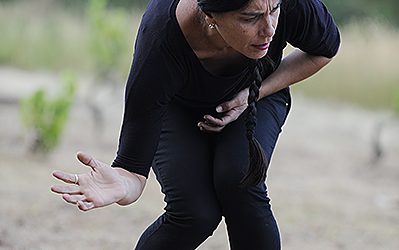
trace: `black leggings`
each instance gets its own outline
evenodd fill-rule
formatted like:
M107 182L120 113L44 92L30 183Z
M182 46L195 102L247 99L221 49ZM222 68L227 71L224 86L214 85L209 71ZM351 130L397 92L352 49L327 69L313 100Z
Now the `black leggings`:
M266 184L262 183L254 187L242 189L238 185L245 174L248 162L248 142L245 136L244 113L236 121L229 124L218 134L208 134L200 131L196 125L209 110L202 110L183 107L176 104L170 104L163 120L163 126L158 149L155 156L153 169L164 193L166 202L165 213L158 218L142 235L136 247L140 250L187 250L196 248L214 232L224 215L227 227L230 245L231 249L240 250L271 250L280 249L280 239L278 227L273 215L267 194ZM258 122L255 135L265 150L266 156L270 159L279 134L286 118L289 108L290 101L288 88L258 101Z

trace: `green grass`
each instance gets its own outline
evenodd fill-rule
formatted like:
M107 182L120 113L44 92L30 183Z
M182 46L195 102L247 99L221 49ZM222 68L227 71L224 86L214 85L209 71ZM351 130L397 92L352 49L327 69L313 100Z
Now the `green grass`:
M341 29L342 39L342 45L339 53L330 65L314 76L304 82L293 87L293 92L317 98L337 100L341 102L355 103L369 108L399 110L399 52L397 48L399 44L399 31L382 24L368 21L345 26ZM54 71L71 70L78 74L96 74L95 67L97 60L90 51L89 23L84 11L73 12L73 8L66 11L55 5L49 5L47 1L36 3L32 1L17 1L12 3L0 4L0 65L12 66L25 69L44 69ZM122 30L127 30L126 42L123 46L125 52L114 66L121 79L125 79L130 66L136 32L142 11L128 11L128 20Z

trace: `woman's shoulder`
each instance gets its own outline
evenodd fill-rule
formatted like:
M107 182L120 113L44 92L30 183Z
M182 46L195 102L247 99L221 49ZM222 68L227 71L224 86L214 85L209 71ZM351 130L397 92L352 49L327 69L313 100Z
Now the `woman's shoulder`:
M295 47L299 48L308 53L322 56L331 57L335 55L339 47L340 41L340 36L339 31L332 16L325 5L321 0L283 0L283 6L285 26L285 37L288 42Z
M324 12L327 8L323 2L322 0L282 0L282 4L281 7L283 11L283 13L288 14L296 14L300 12L304 13L309 12L319 11L321 8Z
M139 32L144 31L144 32L149 31L152 33L156 33L161 34L164 32L171 17L170 11L169 11L175 0L151 0L143 14L139 28Z
M174 64L179 71L182 66L184 57L181 47L182 42L180 41L179 32L173 12L173 9L178 0L151 0L144 13L137 33L134 52L134 65L136 70L141 69L145 65L146 65L153 69L157 65L156 67L161 68L167 66L170 70Z
M147 45L153 44L160 45L173 44L176 37L179 33L178 27L176 25L176 19L174 11L175 11L178 1L179 0L151 0L148 5L142 17L140 25L138 30L137 37L138 41L142 41L144 40Z

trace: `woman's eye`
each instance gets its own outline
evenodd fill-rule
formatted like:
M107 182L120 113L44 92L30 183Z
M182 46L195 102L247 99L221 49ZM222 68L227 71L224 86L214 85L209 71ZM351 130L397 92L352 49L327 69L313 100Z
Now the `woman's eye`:
M246 18L245 21L249 22L257 20L259 17L260 16L252 16L254 17Z

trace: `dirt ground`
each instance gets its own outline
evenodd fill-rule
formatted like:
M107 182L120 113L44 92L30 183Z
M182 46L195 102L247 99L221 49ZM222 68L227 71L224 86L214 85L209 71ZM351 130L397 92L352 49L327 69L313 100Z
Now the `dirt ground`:
M386 112L373 112L350 106L324 101L310 100L295 94L291 112L277 146L268 176L268 184L273 207L281 231L283 250L330 250L334 249L363 250L395 250L399 248L399 121ZM58 182L50 176L54 168L74 172L88 171L75 160L76 151L83 150L92 154L102 161L110 163L115 155L123 107L123 88L111 93L100 89L95 97L103 111L105 122L102 128L96 125L85 102L84 83L78 101L73 108L71 116L60 146L55 152L46 157L28 154L29 135L21 126L17 105L12 102L40 85L52 88L58 76L43 72L28 72L2 68L0 72L0 99L11 100L0 105L0 249L132 249L141 232L161 213L164 206L163 197L153 175L151 175L144 194L137 203L126 207L115 205L85 213L64 202L56 195L50 192L50 186ZM229 249L225 227L222 222L217 230L199 249L206 250ZM385 121L381 136L382 157L377 163L373 162L372 132L378 121Z

